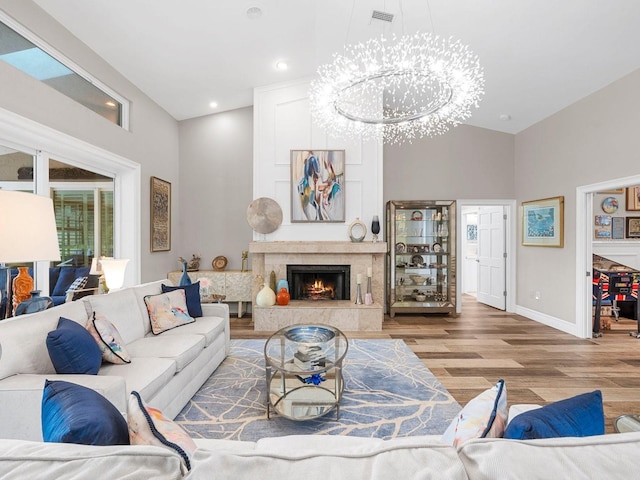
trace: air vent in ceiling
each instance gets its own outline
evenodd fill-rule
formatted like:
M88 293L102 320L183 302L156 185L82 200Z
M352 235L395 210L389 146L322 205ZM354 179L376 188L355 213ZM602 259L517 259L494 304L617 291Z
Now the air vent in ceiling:
M372 14L372 20L377 20L390 23L393 21L394 15L390 13L374 10Z

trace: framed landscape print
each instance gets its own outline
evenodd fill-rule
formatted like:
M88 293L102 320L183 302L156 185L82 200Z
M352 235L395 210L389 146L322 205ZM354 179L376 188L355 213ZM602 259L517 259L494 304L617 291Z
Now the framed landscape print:
M640 238L640 217L626 217L626 238Z
M626 187L626 210L631 211L640 211L640 186L635 186L631 187Z
M312 150L291 150L291 222L345 222L345 150Z
M523 202L522 205L522 245L527 246L563 247L564 237L563 225L564 221L564 196L560 196L545 199Z
M150 211L151 223L151 252L171 250L171 183L152 176L151 179Z

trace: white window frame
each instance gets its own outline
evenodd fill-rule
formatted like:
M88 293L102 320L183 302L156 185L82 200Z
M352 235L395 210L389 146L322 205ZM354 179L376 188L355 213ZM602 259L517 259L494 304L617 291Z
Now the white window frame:
M130 101L125 98L94 77L81 67L48 44L4 12L0 9L0 21L2 22L46 53L58 61L115 100L119 102L122 108L121 110L120 127L128 131L130 128Z
M114 178L114 255L119 258L126 258L130 260L125 275L125 287L140 283L141 273L141 212L140 190L141 166L137 163L113 153L80 140L4 109L0 108L0 144L28 153L37 151L35 166L35 192L49 197L49 181L48 176L37 175L37 170L48 172L48 159L53 158L59 161ZM45 268L37 268L39 285L47 285L49 280L44 277Z

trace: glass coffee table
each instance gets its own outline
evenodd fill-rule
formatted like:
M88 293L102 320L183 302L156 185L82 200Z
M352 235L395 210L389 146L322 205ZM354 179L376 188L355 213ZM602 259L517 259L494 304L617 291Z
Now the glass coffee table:
M339 419L339 406L344 388L342 365L348 349L348 339L339 329L326 325L292 325L279 330L266 341L264 350L267 394L267 418L270 418L272 412L293 420L308 420L322 416L335 409Z

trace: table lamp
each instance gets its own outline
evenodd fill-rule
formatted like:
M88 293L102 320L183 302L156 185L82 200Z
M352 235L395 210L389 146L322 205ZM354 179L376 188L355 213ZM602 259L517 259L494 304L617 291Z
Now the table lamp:
M46 261L60 261L60 253L53 203L51 198L24 192L0 190L0 223L3 232L0 236L0 263L16 263ZM18 267L19 273L13 282L13 310L23 301L29 299L34 288L34 282L28 271L28 267ZM7 290L10 282L10 270L7 270Z
M121 289L124 283L124 276L127 264L130 259L117 259L110 257L100 257L99 262L105 277L105 283L109 292L112 292Z

